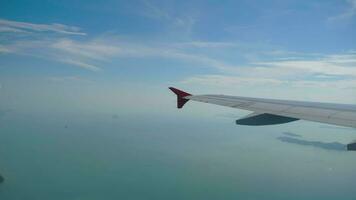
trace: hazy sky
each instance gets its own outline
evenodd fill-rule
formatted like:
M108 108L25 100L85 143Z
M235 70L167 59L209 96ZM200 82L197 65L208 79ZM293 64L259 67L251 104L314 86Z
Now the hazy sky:
M355 88L356 82L356 0L283 0L255 1L246 0L234 1L157 1L151 0L115 1L111 0L98 2L93 0L77 1L28 0L20 1L1 1L0 12L0 92L2 105L7 108L28 109L88 109L110 110L114 107L120 106L140 112L152 108L161 108L162 104L172 105L175 101L165 88L173 85L195 93L222 93L260 97L352 103L356 102Z

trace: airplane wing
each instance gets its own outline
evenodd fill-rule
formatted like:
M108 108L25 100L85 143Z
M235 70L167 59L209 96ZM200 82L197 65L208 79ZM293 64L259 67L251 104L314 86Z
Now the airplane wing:
M172 87L168 88L173 91L177 96L177 107L182 108L186 102L190 100L235 108L252 111L253 113L236 121L237 124L244 125L250 125L254 126L265 125L280 124L295 121L300 119L336 125L356 128L356 105L355 105L324 103L298 101L280 100L271 99L255 98L233 96L221 95L192 95L188 93Z

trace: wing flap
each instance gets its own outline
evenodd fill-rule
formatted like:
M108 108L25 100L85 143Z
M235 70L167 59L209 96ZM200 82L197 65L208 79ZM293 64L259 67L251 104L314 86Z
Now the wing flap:
M243 125L257 126L268 125L273 125L287 123L295 121L300 119L288 117L277 115L265 113L253 113L243 118L236 120L236 124Z

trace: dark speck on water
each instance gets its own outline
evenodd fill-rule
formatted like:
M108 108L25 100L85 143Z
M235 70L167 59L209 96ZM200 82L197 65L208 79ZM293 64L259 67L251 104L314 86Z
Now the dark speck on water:
M4 178L0 175L0 184L4 182Z

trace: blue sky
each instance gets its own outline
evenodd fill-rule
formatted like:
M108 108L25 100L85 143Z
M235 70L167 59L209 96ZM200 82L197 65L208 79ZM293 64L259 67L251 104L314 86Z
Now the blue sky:
M100 109L109 110L116 106L133 107L143 98L154 108L158 108L172 98L166 88L173 85L195 93L217 93L274 98L352 103L356 102L355 86L356 82L356 0L312 0L228 1L158 1L150 0L128 1L41 1L28 0L24 1L2 1L0 9L0 77L2 104L7 107L44 108L46 104L63 108L81 107L87 109L99 104ZM139 105L144 109L148 105Z

